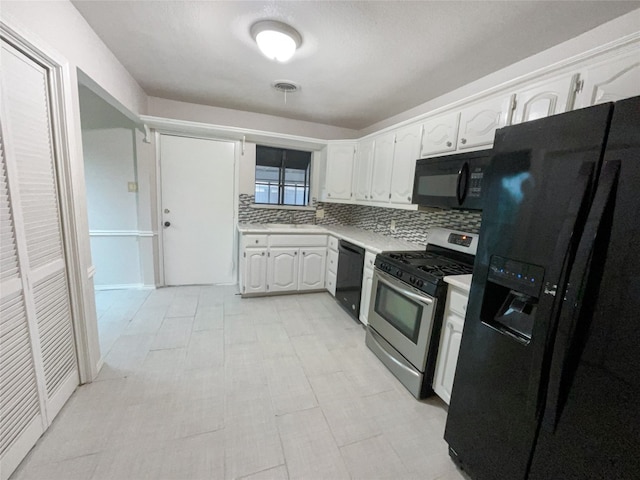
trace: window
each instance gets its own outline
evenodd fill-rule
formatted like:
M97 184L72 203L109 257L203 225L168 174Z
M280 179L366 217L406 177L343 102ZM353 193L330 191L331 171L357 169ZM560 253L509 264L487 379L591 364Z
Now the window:
M255 191L255 204L266 204L300 206L309 206L309 197L311 152L298 151L257 145L256 150Z

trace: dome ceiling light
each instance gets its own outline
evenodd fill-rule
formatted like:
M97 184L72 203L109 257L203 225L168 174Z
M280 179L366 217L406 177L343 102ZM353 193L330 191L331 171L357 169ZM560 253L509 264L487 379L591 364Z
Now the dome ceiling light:
M293 56L296 50L302 43L302 39L299 33L292 27L279 21L267 20L255 22L249 31L262 52L267 58L281 62L286 62Z

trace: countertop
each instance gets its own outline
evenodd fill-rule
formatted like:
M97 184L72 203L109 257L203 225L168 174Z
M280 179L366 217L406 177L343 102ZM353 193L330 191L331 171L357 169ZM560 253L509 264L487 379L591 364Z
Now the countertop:
M469 292L472 279L472 274L468 274L466 275L461 275L445 276L444 281L454 286Z
M258 224L240 223L237 228L240 233L275 234L329 234L348 241L373 253L379 253L383 251L398 250L424 250L426 246L397 239L355 227L349 226L325 225L313 225L265 224Z

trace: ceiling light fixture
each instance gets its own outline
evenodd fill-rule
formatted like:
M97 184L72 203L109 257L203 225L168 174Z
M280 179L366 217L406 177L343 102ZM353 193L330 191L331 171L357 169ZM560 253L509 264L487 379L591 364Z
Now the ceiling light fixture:
M252 25L250 32L262 52L267 58L281 62L286 62L293 56L296 50L302 43L302 39L299 33L292 27L279 21L267 20L259 21Z

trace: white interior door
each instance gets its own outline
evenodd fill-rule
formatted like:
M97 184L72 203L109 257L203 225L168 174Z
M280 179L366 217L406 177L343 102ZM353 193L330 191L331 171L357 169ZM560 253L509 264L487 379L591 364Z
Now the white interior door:
M233 251L235 224L234 207L236 200L234 193L234 143L166 135L160 135L161 190L164 274L166 285L230 284L234 282Z

